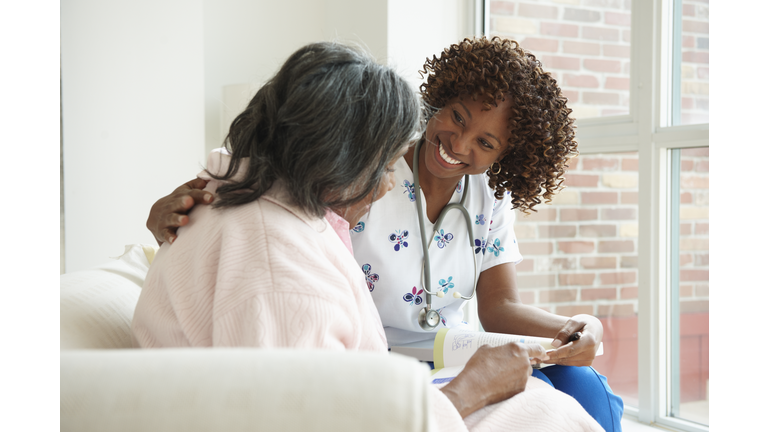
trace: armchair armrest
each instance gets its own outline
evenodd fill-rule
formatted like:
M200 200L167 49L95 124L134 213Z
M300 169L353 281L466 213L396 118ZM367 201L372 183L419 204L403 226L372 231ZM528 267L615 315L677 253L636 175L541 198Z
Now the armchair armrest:
M204 349L177 349L131 350L61 350L61 413L61 431L148 430L213 431L266 430L273 431L424 431L430 428L428 368L413 359L394 354L305 350L238 348Z

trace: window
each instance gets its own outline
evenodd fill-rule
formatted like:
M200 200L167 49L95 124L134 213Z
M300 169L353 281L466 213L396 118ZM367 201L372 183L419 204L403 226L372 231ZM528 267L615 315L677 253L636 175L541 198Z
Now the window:
M708 431L709 323L709 184L709 9L708 0L524 0L485 0L485 33L514 39L537 56L562 86L577 119L580 155L566 174L567 189L549 206L540 206L539 212L527 218L519 214L516 229L525 260L518 269L523 301L565 315L587 311L599 317L604 323L606 354L596 360L596 367L606 374L616 393L624 397L627 414L671 428L692 431Z

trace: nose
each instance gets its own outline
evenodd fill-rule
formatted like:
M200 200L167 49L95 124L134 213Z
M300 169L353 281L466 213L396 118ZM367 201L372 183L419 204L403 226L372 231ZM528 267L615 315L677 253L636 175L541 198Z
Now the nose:
M468 154L471 145L471 141L469 137L465 134L456 134L451 141L451 151L458 155L464 155Z

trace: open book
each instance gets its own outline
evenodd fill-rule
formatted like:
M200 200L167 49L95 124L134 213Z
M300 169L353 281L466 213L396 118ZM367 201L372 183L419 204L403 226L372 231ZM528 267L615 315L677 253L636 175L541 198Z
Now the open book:
M553 338L536 337L473 331L469 330L441 329L434 340L433 355L435 368L432 377L432 382L436 384L447 382L454 378L461 371L468 360L477 350L481 345L498 346L513 342L525 344L540 344L547 351L555 349L551 344ZM601 355L603 352L602 341L596 355Z

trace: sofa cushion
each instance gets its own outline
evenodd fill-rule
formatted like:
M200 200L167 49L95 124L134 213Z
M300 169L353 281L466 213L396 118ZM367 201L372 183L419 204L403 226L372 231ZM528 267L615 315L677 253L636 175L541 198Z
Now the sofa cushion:
M126 246L125 253L115 260L92 269L65 274L60 277L60 350L98 348L103 349L132 347L130 325L135 307L150 263L146 252L154 253L155 247L136 244Z

